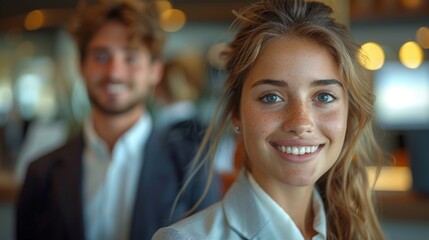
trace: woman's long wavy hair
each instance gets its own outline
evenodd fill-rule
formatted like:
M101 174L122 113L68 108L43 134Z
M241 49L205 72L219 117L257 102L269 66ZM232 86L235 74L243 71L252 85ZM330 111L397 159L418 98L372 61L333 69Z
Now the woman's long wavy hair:
M365 167L373 163L380 167L383 155L375 140L372 129L372 122L374 99L372 84L371 80L359 62L359 47L352 40L346 27L336 22L332 16L332 9L320 2L307 2L303 0L266 0L252 4L239 12L235 12L237 17L232 26L237 32L226 53L227 59L226 68L229 74L226 80L224 92L215 115L210 124L194 163L194 168L199 168L203 165L209 163L213 166L213 160L220 140L226 132L231 130L231 121L234 116L238 116L240 109L240 101L243 84L261 49L270 39L288 36L304 38L314 42L327 49L337 62L339 68L340 76L347 91L349 108L346 136L343 148L336 162L316 183L323 199L327 215L328 230L327 235L328 239L384 239L383 234L374 209L371 189Z

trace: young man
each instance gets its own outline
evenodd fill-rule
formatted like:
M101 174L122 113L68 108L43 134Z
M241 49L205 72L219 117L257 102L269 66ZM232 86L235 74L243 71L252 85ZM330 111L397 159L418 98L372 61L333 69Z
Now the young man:
M164 36L159 28L157 10L151 5L146 5L141 2L116 1L110 4L104 3L90 7L78 19L73 31L80 53L80 66L92 107L91 113L84 124L82 133L72 139L64 146L36 160L29 166L17 207L17 239L149 239L157 229L179 219L187 211L193 207L203 193L207 174L201 171L197 180L192 181L178 202L170 219L170 214L176 198L189 173L188 163L192 160L200 140L197 134L185 124L163 132L155 130L144 101L159 81L162 74L162 63L160 59ZM214 185L196 210L202 209L220 198L218 189Z

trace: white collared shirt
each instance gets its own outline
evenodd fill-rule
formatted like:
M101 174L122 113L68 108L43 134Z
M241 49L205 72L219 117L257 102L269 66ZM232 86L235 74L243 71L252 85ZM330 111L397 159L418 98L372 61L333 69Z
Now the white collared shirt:
M106 143L100 139L94 130L92 122L88 119L84 124L84 133L86 143L83 158L83 195L84 225L86 239L91 240L101 239L106 240L110 239L114 240L129 239L129 234L139 175L143 162L143 150L152 128L152 119L145 113L136 124L125 133L116 143L111 154Z
M278 235L276 239L282 239L305 240L302 234L296 225L287 213L264 191L254 179L250 172L247 172L248 179L252 188L256 194L259 201L261 201L262 205L266 207L267 214L271 217L272 224L274 224ZM326 240L326 216L322 199L320 195L315 188L312 195L313 196L312 200L313 210L315 214L313 222L313 228L317 234L311 238L314 240Z

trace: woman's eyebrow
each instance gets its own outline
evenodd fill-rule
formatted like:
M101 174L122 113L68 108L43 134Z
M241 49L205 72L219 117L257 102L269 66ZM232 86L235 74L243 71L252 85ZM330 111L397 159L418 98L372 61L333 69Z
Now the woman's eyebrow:
M288 85L288 83L286 81L270 79L263 79L256 81L252 86L252 88L261 85L271 85L281 87L287 87ZM339 81L335 79L319 79L321 80L316 80L311 83L312 88L313 87L322 86L333 85L337 85L342 88L343 88L343 84Z
M343 88L343 84L339 81L335 79L322 79L320 80L316 80L311 83L311 86L315 87L320 86L334 85L338 85L339 87Z
M281 87L286 87L288 86L287 82L280 80L266 79L262 79L257 81L251 86L252 88L261 85L271 85Z

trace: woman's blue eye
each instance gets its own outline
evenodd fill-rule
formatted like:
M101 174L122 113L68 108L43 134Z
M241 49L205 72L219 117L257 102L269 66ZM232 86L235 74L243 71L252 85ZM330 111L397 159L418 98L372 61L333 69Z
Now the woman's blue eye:
M323 94L319 94L317 97L317 100L320 102L325 103L329 103L334 101L335 100L335 96L334 98L331 94L325 93L321 93Z
M262 100L263 101L267 103L273 103L278 102L282 100L278 95L274 94L268 94L266 95L261 98Z

